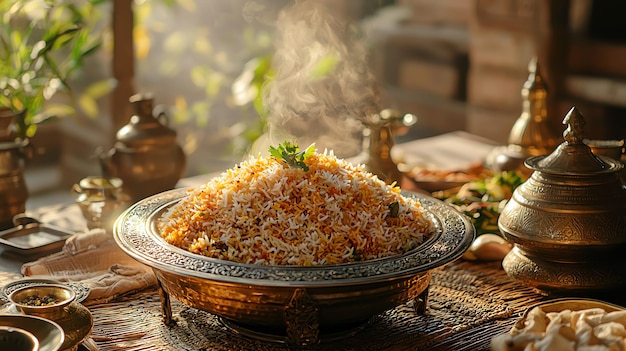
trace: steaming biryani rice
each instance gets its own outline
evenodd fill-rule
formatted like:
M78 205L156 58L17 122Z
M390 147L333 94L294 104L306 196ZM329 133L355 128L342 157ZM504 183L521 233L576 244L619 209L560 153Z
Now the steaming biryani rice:
M401 196L399 188L388 185L375 176L365 171L363 166L356 166L335 157L331 152L315 153L305 160L309 170L290 168L274 157L260 157L243 162L200 187L190 190L188 195L162 217L159 226L162 237L169 243L194 253L214 258L250 264L283 265L317 265L342 263L386 257L401 254L418 246L433 229L418 200Z

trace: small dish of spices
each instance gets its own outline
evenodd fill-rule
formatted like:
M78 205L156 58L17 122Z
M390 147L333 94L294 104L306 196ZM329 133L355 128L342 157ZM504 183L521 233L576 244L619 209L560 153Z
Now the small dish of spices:
M15 290L8 296L9 300L13 303L18 311L24 314L33 315L53 319L63 314L63 309L75 300L76 295L74 290L67 286L59 284L47 284L43 285L34 285L28 286Z

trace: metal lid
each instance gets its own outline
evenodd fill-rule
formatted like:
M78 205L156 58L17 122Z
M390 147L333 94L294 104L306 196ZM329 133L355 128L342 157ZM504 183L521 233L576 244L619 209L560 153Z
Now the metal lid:
M584 138L583 132L585 121L582 115L576 107L572 107L565 117L562 123L568 125L567 129L563 132L564 142L559 145L551 154L531 157L527 159L525 163L527 167L535 171L557 174L582 175L590 175L612 173L618 172L624 167L621 162L605 157L594 155L589 147L583 142Z

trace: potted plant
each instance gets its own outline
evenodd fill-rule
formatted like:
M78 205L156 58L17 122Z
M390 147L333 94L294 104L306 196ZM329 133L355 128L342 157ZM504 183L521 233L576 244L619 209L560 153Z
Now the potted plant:
M18 118L15 128L19 138L28 138L34 136L37 130L37 125L51 119L72 114L74 109L72 104L62 101L51 102L58 92L72 93L68 80L83 64L85 58L99 47L100 41L96 33L97 22L93 18L96 6L105 1L99 0L70 1L66 0L5 0L0 2L0 70L0 105L17 113L23 112L23 118Z
M0 120L7 120L0 132L0 193L0 229L4 229L11 225L12 217L25 210L25 204L28 196L23 174L24 160L29 139L35 135L38 125L51 119L73 114L75 110L69 99L60 99L57 93L63 92L71 98L70 76L81 68L85 58L99 47L100 41L96 33L95 6L106 1L100 0L2 0L0 4Z

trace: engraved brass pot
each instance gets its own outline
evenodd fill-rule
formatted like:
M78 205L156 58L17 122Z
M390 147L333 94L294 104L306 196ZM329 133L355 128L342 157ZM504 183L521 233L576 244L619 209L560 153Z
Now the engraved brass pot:
M515 246L503 261L503 267L508 275L527 285L549 293L582 295L590 293L605 292L626 286L626 261L624 254L626 247L626 191L618 176L623 164L613 159L594 155L583 141L582 128L585 122L581 114L574 107L563 120L568 127L564 134L565 140L552 154L531 157L526 160L526 166L533 170L531 177L516 189L511 199L500 214L498 225L505 238Z
M436 230L425 243L405 254L387 258L354 263L316 266L272 266L244 264L215 259L195 254L166 243L157 232L156 222L168 209L187 195L187 189L175 189L145 199L134 204L121 215L116 222L113 235L119 246L133 258L153 268L159 283L165 323L171 322L170 295L189 306L221 316L224 322L236 329L250 331L249 335L263 339L300 345L320 342L357 328L378 314L414 299L425 301L432 270L458 258L467 250L474 238L474 228L470 221L446 203L424 195L406 194L418 198L435 224Z

